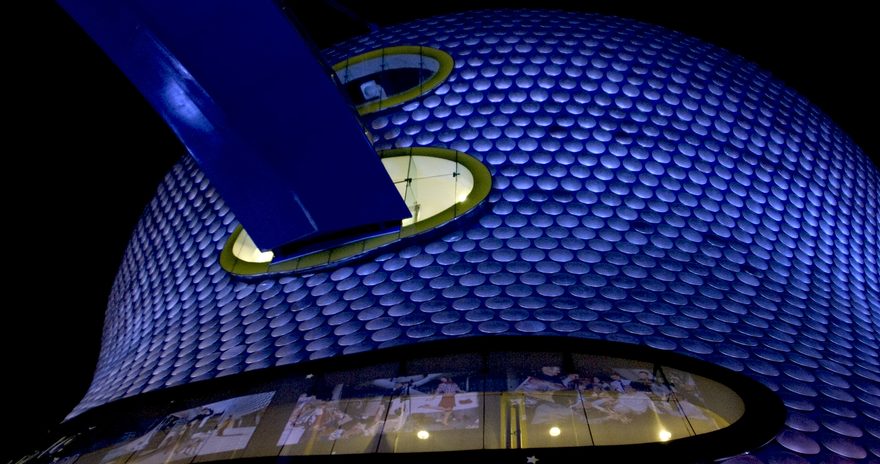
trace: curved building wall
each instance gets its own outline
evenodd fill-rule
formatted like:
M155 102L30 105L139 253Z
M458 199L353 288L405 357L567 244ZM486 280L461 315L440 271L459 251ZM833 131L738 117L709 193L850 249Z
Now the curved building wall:
M92 386L72 415L124 396L246 371L425 340L483 335L550 335L604 339L675 351L732 369L764 383L782 398L790 412L785 430L754 455L763 460L880 459L880 296L878 226L878 170L824 114L758 67L721 49L668 30L631 21L591 15L524 11L464 13L400 25L345 43L325 52L330 63L380 47L424 44L452 55L456 66L446 82L418 100L363 118L377 149L432 145L466 152L482 161L493 174L493 189L482 208L430 237L416 238L324 272L243 279L222 271L217 257L238 222L191 160L185 159L167 176L136 230L111 295L100 359Z

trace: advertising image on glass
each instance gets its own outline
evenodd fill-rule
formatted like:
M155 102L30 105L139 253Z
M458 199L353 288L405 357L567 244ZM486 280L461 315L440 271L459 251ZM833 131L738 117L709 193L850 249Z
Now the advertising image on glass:
M119 428L109 427L100 432L101 447L75 450L81 454L73 464L164 464L278 456L320 456L382 453L423 453L449 451L595 447L666 442L722 430L747 415L743 398L729 386L694 373L649 360L562 351L495 351L455 353L454 349L438 354L369 362L346 368L336 365L275 379L268 393L256 393L223 400L190 400L191 407L176 411L160 406L151 418Z
M386 449L393 452L440 451L452 450L478 449L482 447L481 421L482 415L481 392L470 391L473 376L448 373L431 373L431 374L400 378L392 380L405 382L397 391L392 402L383 436Z
M386 452L435 451L450 449L479 449L483 445L480 430L482 412L479 393L467 391L472 382L471 375L457 373L434 372L425 374L395 375L387 377L350 379L344 383L319 383L311 391L301 393L278 441L278 446L283 446L281 455L317 455Z
M100 462L106 464L134 463L139 464L156 464L182 460L190 460L194 457L245 449L273 396L272 392L233 398L171 413L158 420L156 424L145 433L109 450Z
M388 400L382 397L323 400L314 395L302 393L278 441L278 445L283 447L281 455L313 455L367 453L375 452L378 440L388 408Z

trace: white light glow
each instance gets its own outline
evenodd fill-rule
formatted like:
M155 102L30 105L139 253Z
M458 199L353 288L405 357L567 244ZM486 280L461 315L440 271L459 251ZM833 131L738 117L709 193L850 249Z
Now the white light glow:
M424 430L419 430L416 435L419 439L424 440L428 439L430 436L429 432L428 432Z
M559 427L554 426L549 429L549 435L553 437L556 437L560 435L561 433L561 431Z
M244 229L243 229L236 239L233 245L232 252L234 256L243 261L253 263L266 263L271 262L274 257L274 253L271 251L262 252Z
M661 430L658 435L659 439L661 442L665 442L670 440L672 436L671 432L670 432L666 430Z

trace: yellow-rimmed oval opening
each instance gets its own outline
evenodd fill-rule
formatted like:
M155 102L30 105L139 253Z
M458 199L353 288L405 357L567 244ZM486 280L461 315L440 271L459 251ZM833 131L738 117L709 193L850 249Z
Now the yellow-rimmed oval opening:
M349 58L334 65L333 69L339 81L361 115L372 113L397 106L426 94L444 82L454 68L454 61L451 56L441 50L422 46L397 46L379 49Z
M480 161L465 153L441 148L418 147L386 150L378 152L382 162L413 216L403 221L399 230L378 236L355 239L347 243L337 244L331 248L279 259L270 251L260 250L240 225L233 233L223 250L220 261L223 268L232 273L240 275L258 275L278 272L311 271L359 257L368 252L439 227L471 211L485 199L491 189L491 176L488 170Z

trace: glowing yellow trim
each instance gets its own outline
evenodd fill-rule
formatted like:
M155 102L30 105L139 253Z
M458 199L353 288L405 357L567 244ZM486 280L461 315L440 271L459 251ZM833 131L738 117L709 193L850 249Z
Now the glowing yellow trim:
M363 62L368 60L390 55L419 55L434 59L439 63L439 69L426 81L403 92L397 93L380 100L365 103L357 106L358 114L363 115L368 114L392 107L397 106L426 94L443 83L452 71L454 67L454 60L449 54L434 48L422 46L396 46L375 50L349 58L333 66L333 70L337 73L349 66Z

